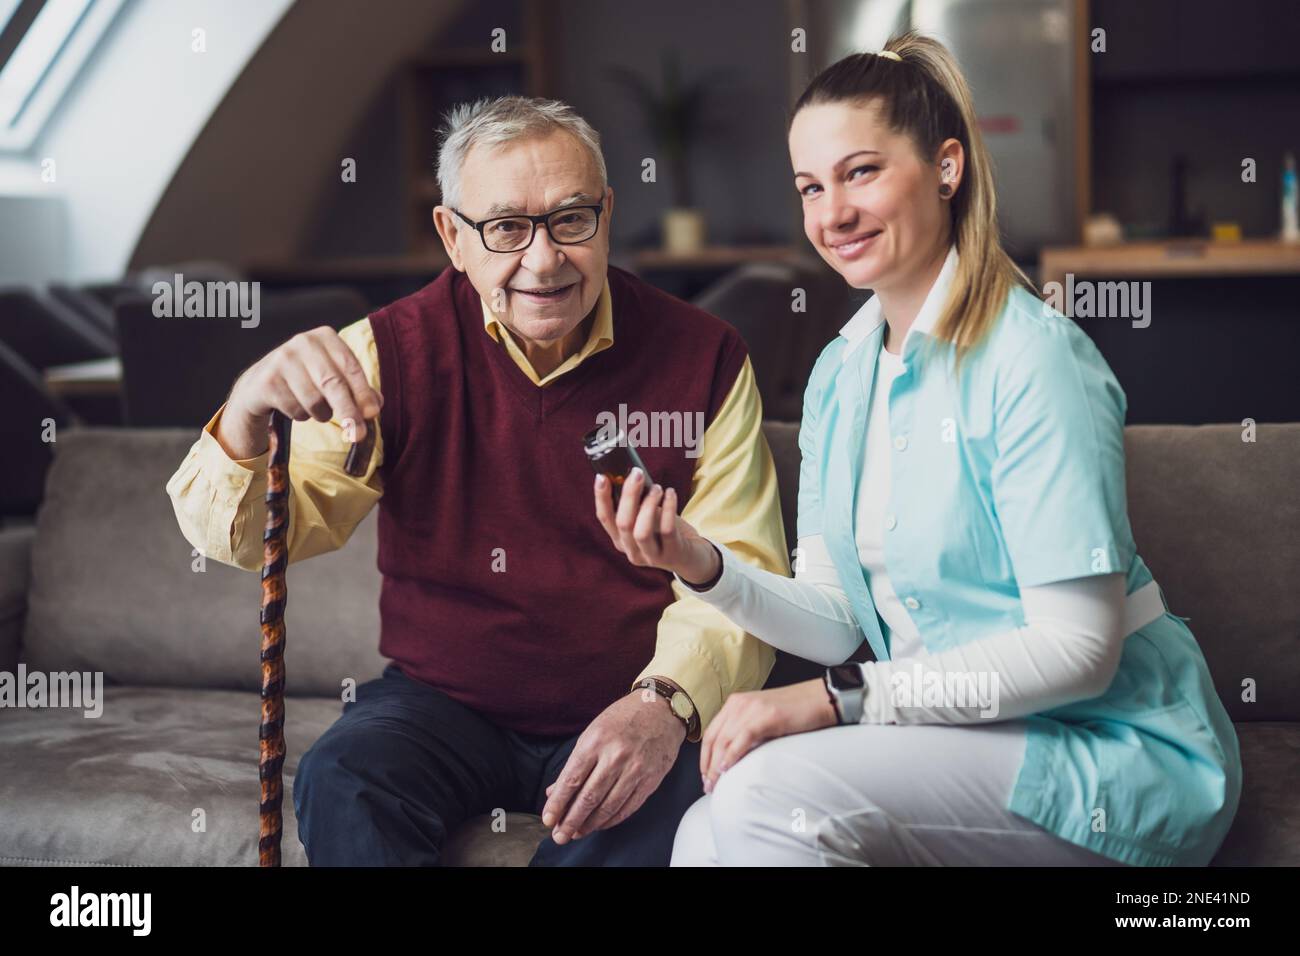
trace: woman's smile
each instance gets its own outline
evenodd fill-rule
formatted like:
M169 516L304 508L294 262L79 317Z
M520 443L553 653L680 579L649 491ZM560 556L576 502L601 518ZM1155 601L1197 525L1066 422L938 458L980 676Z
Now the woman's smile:
M875 243L876 238L881 234L883 230L874 230L859 235L827 243L837 257L843 261L852 261L864 255Z

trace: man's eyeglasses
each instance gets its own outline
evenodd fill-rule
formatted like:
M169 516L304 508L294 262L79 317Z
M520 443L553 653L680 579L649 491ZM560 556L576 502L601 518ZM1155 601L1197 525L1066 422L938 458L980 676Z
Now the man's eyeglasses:
M493 218L474 222L452 207L453 212L479 233L485 247L490 251L504 253L517 252L528 248L533 240L538 224L544 224L552 241L558 244L576 244L590 239L597 232L602 204L567 206L542 215L517 215Z

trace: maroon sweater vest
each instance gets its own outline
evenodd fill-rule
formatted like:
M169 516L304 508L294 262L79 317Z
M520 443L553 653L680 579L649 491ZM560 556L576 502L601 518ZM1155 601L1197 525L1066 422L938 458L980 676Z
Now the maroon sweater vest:
M578 733L605 707L628 692L632 682L654 655L658 621L674 597L668 572L634 566L616 550L594 515L591 471L581 441L603 411L701 413L710 424L742 369L747 351L733 327L610 266L614 344L542 388L534 385L485 329L480 297L466 276L449 266L433 283L369 316L377 346L384 403L379 421L385 450L378 531L378 567L382 574L380 651L409 676L441 690L496 724L520 732L558 736ZM638 450L655 481L676 489L682 507L689 499L696 462L683 447L642 447Z

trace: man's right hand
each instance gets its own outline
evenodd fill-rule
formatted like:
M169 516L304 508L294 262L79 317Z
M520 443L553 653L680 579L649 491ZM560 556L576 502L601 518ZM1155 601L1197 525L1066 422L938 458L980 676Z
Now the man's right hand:
M273 409L296 421L311 419L324 422L334 418L354 424L348 440L359 441L365 437L368 419L378 416L384 398L370 385L356 356L333 328L323 326L298 334L250 366L236 380L214 435L231 459L248 459L258 456L268 448L267 421Z

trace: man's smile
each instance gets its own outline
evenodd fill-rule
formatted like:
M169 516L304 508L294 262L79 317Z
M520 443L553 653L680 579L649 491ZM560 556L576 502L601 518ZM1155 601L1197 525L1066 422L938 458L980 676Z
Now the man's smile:
M556 301L566 298L572 289L576 288L577 282L561 286L541 286L528 289L512 288L512 291L520 293L527 298L537 301Z

